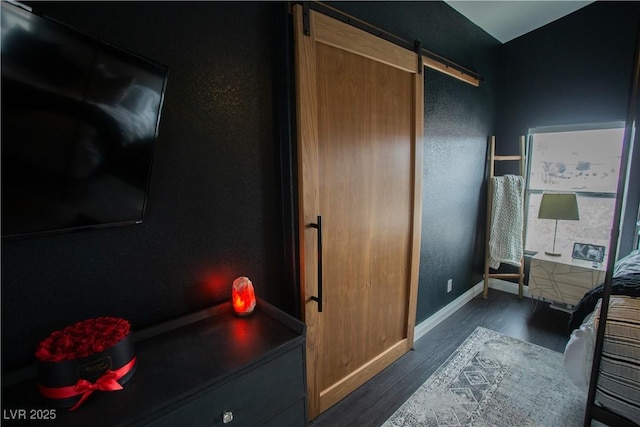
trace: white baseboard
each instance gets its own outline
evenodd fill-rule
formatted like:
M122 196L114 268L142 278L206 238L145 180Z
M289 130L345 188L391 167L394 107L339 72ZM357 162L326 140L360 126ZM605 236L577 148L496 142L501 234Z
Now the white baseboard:
M423 321L415 327L414 334L414 343L428 332L470 301L475 297L483 292L484 286L483 282L480 282L447 305Z
M489 283L489 288L494 289L513 294L518 295L518 283L511 282L499 279L490 278ZM523 288L523 297L530 298L530 295L528 291L528 286L524 285Z
M421 338L432 329L458 310L478 295L482 293L484 288L484 281L481 281L450 303L417 325L414 330L414 342ZM491 278L489 281L489 288L518 295L518 284L504 280ZM529 297L528 286L523 286L523 297Z

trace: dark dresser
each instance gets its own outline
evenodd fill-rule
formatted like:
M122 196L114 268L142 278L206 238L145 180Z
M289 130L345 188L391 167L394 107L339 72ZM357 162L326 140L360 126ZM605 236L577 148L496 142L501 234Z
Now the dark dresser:
M64 408L56 408L39 395L35 378L4 387L2 395L2 425L89 426L152 426L306 426L305 325L301 322L260 299L255 311L250 317L237 317L232 312L229 303L135 334L135 349L138 369L122 390L111 392L95 392L73 413Z

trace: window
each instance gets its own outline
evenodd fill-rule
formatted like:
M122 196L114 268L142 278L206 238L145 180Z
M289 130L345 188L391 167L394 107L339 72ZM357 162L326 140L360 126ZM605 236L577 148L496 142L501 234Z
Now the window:
M556 221L547 219L538 219L539 206L543 192L575 192L577 196L580 221L558 220L556 243L556 252L568 255L572 253L573 244L577 242L604 246L608 249L614 212L624 130L624 123L611 124L579 129L555 128L540 128L530 130L528 173L526 196L527 209L526 216L526 232L525 251L532 252L550 250L553 243Z

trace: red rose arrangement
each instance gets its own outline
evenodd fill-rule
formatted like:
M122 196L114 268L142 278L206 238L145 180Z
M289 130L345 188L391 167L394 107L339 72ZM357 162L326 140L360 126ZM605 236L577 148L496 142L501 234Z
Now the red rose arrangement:
M36 358L41 362L59 362L86 357L95 353L99 353L118 343L130 333L130 323L124 319L109 317L99 317L94 319L88 319L69 326L60 331L55 331L39 344L35 354Z
M111 317L99 317L78 322L63 329L52 333L38 345L35 355L38 362L38 387L41 393L55 407L71 407L70 411L76 410L94 391L107 392L122 390L122 385L130 379L137 368L130 323L124 319Z

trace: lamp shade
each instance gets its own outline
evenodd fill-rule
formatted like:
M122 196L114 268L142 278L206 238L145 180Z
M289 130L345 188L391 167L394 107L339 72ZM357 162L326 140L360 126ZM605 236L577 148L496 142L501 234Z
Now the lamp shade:
M579 220L579 214L577 202L577 198L575 193L543 193L539 211L538 218L543 219L568 220Z

